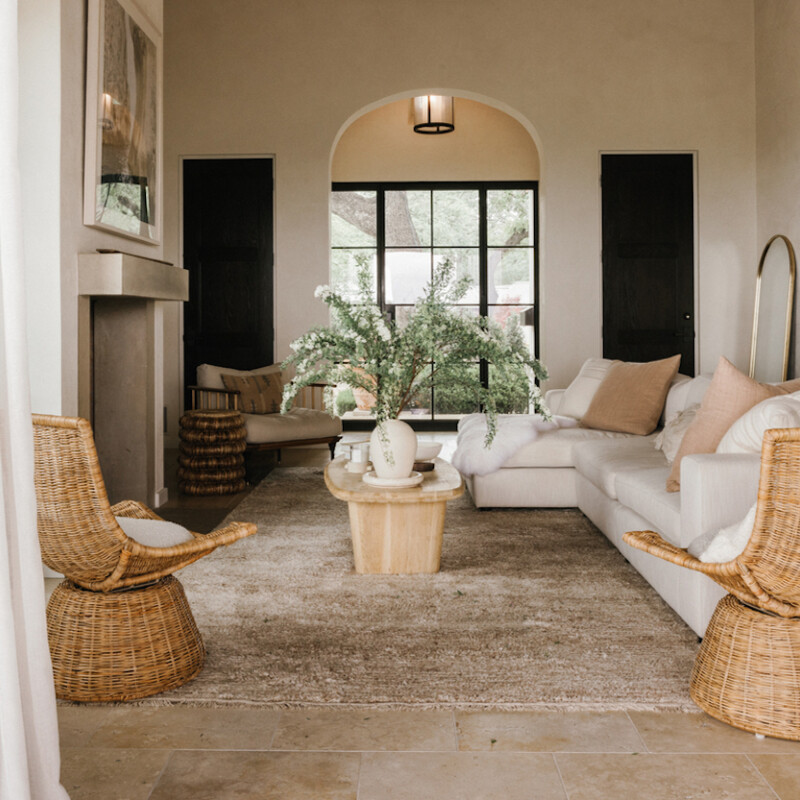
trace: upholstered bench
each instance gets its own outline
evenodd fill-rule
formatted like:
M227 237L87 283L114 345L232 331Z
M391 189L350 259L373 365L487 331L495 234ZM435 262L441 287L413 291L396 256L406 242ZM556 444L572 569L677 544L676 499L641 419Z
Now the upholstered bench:
M280 461L282 448L327 443L333 456L336 443L340 440L342 432L342 419L329 415L324 409L322 385L309 386L298 395L293 408L284 414L279 413L280 398L283 382L279 363L253 370L238 370L201 363L196 370L197 386L190 387L193 409L227 408L240 410L247 431L246 442L248 450L276 450Z

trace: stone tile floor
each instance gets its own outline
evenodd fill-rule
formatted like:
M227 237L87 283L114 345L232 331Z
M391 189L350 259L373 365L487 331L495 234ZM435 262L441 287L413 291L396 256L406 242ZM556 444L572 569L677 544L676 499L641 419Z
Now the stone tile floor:
M673 800L695 798L715 800L795 800L800 797L800 743L757 738L695 712L492 712L448 710L374 710L217 708L116 706L59 706L63 782L72 800L237 800L328 798L355 800L462 800L628 800Z
M334 800L632 800L798 800L800 796L800 743L758 738L715 721L703 713L613 711L585 712L420 710L284 709L61 705L58 710L61 731L62 781L73 800L298 800L324 798ZM181 498L171 486L171 500L161 511L168 517L188 524L214 513L221 519L245 495L214 499ZM284 466L324 465L328 450L297 449L284 452ZM453 435L443 435L446 454L452 451Z

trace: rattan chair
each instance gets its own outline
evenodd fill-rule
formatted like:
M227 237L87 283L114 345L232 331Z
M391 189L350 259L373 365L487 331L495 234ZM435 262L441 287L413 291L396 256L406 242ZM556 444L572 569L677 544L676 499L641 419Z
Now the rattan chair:
M764 436L756 516L752 534L744 551L735 560L724 563L704 563L650 531L628 532L623 537L628 544L676 564L705 573L729 592L718 604L696 658L690 684L691 697L706 713L734 726L755 733L800 741L800 428L767 430Z
M110 506L101 472L90 424L85 419L53 416L33 415L38 530L43 562L66 577L53 592L47 606L48 633L57 697L75 701L117 701L143 697L183 685L202 669L205 650L181 585L172 573L217 549L256 532L255 524L234 522L207 535L192 533L193 539L172 547L148 547L127 536L114 517L161 518L144 505L131 500Z

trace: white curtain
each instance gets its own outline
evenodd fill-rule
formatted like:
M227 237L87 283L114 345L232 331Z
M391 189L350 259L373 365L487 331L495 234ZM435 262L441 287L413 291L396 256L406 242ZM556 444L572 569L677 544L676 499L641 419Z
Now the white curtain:
M69 800L66 792L59 784L60 761L53 680L46 635L43 579L36 525L32 439L25 331L20 184L17 159L18 147L18 83L17 0L0 0L0 800Z

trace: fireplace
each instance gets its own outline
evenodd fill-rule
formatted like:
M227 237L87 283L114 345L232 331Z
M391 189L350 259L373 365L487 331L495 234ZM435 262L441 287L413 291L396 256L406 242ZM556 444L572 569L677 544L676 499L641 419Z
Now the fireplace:
M163 460L163 302L188 300L188 272L165 262L115 252L79 254L79 413L92 422L102 472L112 504L124 499L138 500L156 508L167 500Z

